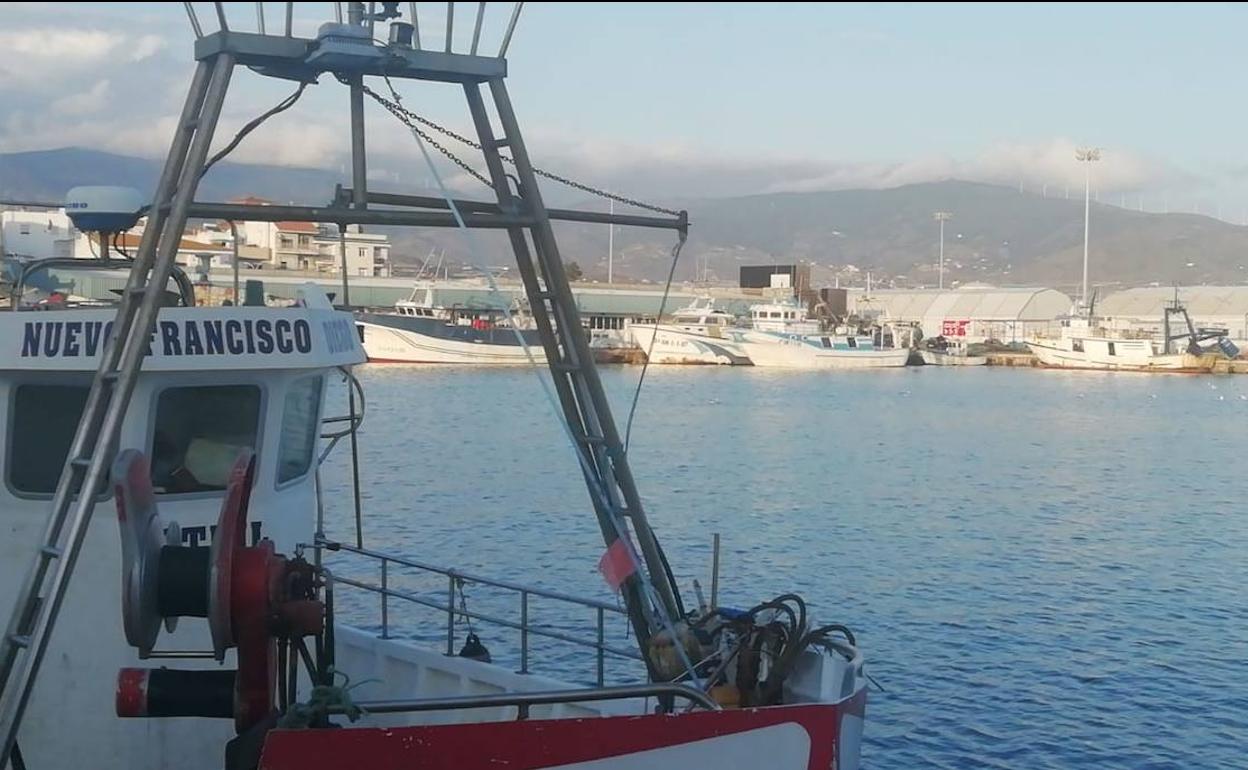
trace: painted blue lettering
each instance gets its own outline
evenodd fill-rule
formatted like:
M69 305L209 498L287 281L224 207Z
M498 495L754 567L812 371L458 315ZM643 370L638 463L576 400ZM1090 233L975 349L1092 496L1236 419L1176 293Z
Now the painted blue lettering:
M80 356L79 336L81 333L83 324L79 321L66 322L64 346L64 354L67 356Z
M45 331L43 351L45 356L50 357L56 357L60 352L61 335L63 322L49 322L46 326Z
M257 351L262 354L269 354L273 352L274 348L274 342L272 334L272 322L266 319L262 319L255 322L255 332L257 340Z
M185 342L185 349L186 355L204 355L204 349L197 324L193 321L186 321L184 332Z
M84 345L85 352L87 356L95 356L101 345L101 341L104 335L104 324L101 322L90 322L86 324L84 336L85 340Z
M37 357L39 354L41 333L42 329L42 322L27 322L24 327L23 344L21 355L23 357Z
M204 328L207 353L220 355L225 353L222 325L220 320L205 322Z
M188 543L192 547L198 547L201 541L205 540L208 534L206 526L194 526L192 527L183 527L181 530L182 539L184 543Z
M310 327L307 321L301 319L294 322L294 340L296 349L301 353L310 353L312 347Z
M285 354L291 353L293 349L293 345L290 338L291 330L291 325L289 321L283 320L277 320L274 325L276 345L279 352Z
M181 356L182 352L177 323L172 321L163 321L159 323L164 356Z
M224 323L225 335L225 340L227 348L231 354L238 355L243 353L245 349L244 343L239 337L242 331L242 324L236 320L229 320Z
M354 346L354 337L351 323L342 319L337 319L323 322L323 328L330 353L338 353L350 351Z
M247 353L252 354L256 352L251 320L244 320L245 338Z

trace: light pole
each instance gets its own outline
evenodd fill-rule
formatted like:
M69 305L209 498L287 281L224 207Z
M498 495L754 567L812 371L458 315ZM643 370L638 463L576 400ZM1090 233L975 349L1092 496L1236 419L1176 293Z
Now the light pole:
M945 222L952 218L951 212L941 211L933 212L932 218L939 222L939 255L938 288L943 290L944 256L944 238Z
M1087 308L1088 292L1088 262L1089 240L1090 200L1090 173L1092 163L1100 160L1101 154L1100 148L1078 148L1075 155L1076 160L1085 164L1085 220L1083 254L1083 262L1082 283L1080 303L1082 307Z
M608 264L607 283L612 285L613 281L614 225L609 223L608 238ZM614 215L614 199L609 200L609 214Z

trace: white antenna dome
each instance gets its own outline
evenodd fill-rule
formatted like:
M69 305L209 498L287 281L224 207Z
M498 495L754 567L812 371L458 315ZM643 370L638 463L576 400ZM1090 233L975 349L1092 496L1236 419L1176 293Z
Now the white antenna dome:
M99 231L118 232L128 230L135 226L147 201L139 191L132 188L116 186L80 186L72 189L67 193L65 207L66 214L80 231Z

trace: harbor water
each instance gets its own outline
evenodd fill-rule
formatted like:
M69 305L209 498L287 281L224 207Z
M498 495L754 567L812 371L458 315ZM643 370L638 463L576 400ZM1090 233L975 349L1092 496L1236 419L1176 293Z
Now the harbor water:
M859 372L782 372L746 369L655 367L648 374L633 428L630 458L652 520L665 544L688 603L694 577L709 591L712 532L722 534L721 604L744 607L790 590L807 597L817 618L854 628L880 690L871 691L863 761L866 768L1240 768L1248 766L1248 514L1243 488L1244 425L1248 423L1248 382L1238 378L947 368ZM567 440L532 370L366 366L358 370L369 401L360 439L364 545L412 558L600 599L612 598L595 568L603 547ZM354 541L345 443L324 469L329 536ZM390 604L389 632L445 646L445 616ZM533 670L582 681L592 678L592 650L573 660L564 649L533 641ZM640 368L603 369L621 429ZM474 629L505 665L515 666L515 633L477 621ZM515 614L514 600L469 584L461 599L473 610ZM377 598L343 590L340 601L349 620L377 625ZM534 608L558 627L593 634L591 612ZM446 581L412 577L410 588L446 599ZM607 643L629 647L624 619L608 619ZM342 563L374 581L364 565Z

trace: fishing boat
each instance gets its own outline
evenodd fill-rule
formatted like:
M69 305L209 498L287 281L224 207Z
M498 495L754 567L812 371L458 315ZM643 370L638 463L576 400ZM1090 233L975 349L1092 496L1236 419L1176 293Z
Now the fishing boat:
M1175 300L1163 310L1162 335L1157 339L1150 333L1137 330L1121 330L1108 327L1095 317L1092 303L1086 313L1074 313L1059 320L1059 336L1037 335L1027 340L1026 344L1042 366L1052 368L1115 371L1187 373L1210 373L1219 360L1236 357L1239 351L1222 329L1196 329L1185 307L1178 301L1177 290ZM1201 344L1208 341L1214 342L1210 347Z
M485 364L489 365L528 364L530 354L544 362L544 355L538 334L518 308L504 309L494 306L465 306L447 307L435 305L433 285L418 284L407 300L401 300L389 311L360 311L356 313L356 325L370 363Z
M925 341L918 351L924 365L947 366L982 366L987 364L987 356L979 355L971 355L966 344L960 341L952 341L944 337L937 337Z
M716 308L713 299L705 297L696 299L691 304L672 313L670 319L660 323L633 322L629 327L629 332L635 345L646 355L651 364L672 364L749 365L752 361L740 351L739 333L734 327L736 316Z
M261 3L255 33L242 27L236 6L216 5L219 29L207 31L190 4L197 66L134 260L111 260L130 275L115 311L63 309L0 313L0 419L5 537L0 538L0 604L10 615L0 646L0 766L247 769L577 767L611 770L646 767L857 769L868 682L861 653L848 627L814 620L801 596L789 593L735 607L709 601L686 606L633 477L559 255L551 219L659 228L685 235L688 215L651 207L656 217L547 210L505 84L505 54L522 5L515 5L496 57L476 52L484 13L478 13L472 54L422 50L397 4L347 3L346 19L322 24L315 39L295 37L290 3L284 29L266 33ZM508 230L554 386L549 394L585 483L593 522L604 538L599 570L620 603L578 599L571 592L483 576L326 537L318 466L335 447L356 444L365 415L362 388L351 369L366 360L353 318L309 284L291 307L201 307L174 259L187 218L248 219ZM327 206L254 206L195 200L233 71L241 65L265 76L344 83L354 98L352 186ZM396 88L414 81L450 81L463 87L494 200L457 200L440 184L441 198L369 192L362 104L366 95L410 127L415 125ZM572 645L596 674L592 684L532 672L531 636ZM454 618L464 615L518 631L518 660L492 663L476 635L459 636ZM527 611L531 597L566 604L598 618L586 636L535 622ZM85 197L73 207L101 237L131 227L140 214ZM512 593L518 620L471 612L462 603L463 586L480 583ZM400 613L418 607L444 614L445 622L403 639L391 633ZM435 577L444 590L440 601L388 581L400 568ZM380 617L353 625L339 616L349 590L363 592ZM346 378L345 416L326 417L330 378ZM603 635L607 617L628 623L634 648L622 650ZM633 684L607 684L606 657L619 656L635 675ZM373 565L368 575L337 569L347 554ZM512 188L499 151L506 147L518 184ZM178 307L165 303L170 279L178 285ZM386 98L368 84L384 80L396 89ZM422 643L445 631L445 647Z
M845 326L824 330L819 321L808 317L807 309L795 299L781 299L754 305L750 308L750 328L733 336L754 366L796 369L854 369L905 367L910 352L908 348L887 343L897 337L882 328L877 334L864 334Z

